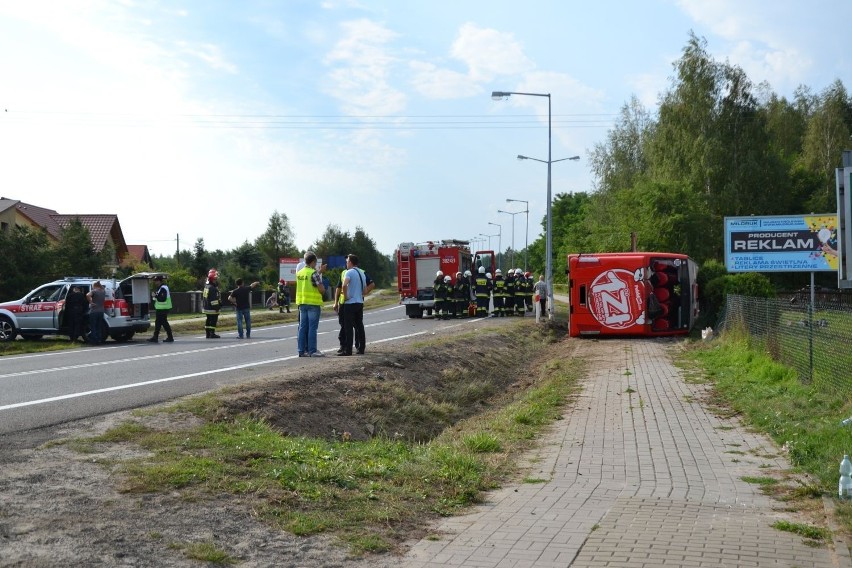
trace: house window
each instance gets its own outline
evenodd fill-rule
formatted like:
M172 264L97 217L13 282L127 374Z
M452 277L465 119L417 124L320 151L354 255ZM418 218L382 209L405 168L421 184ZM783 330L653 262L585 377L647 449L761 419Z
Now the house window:
M9 228L9 223L5 222L0 222L0 231L5 233L8 232Z

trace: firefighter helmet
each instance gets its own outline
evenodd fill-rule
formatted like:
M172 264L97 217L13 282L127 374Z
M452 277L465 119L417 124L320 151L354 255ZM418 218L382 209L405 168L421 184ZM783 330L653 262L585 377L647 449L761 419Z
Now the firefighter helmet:
M526 278L530 278L532 277L532 273L530 272L525 272L524 275Z
M452 280L451 276L448 275L444 277L444 282L446 283L450 283Z
M284 278L281 278L279 281L280 284L286 284L286 282Z
M490 273L486 273L486 277L487 279L491 279L492 278L492 274Z
M478 270L479 273L482 274L486 273L486 270L484 266L480 266Z
M497 268L495 271L495 275L502 275L502 272L500 268Z
M464 276L469 278L472 274L470 270L466 270L464 273Z
M443 272L439 270L436 274L436 277L439 278L443 276Z
M516 268L515 270L515 274L518 275L522 275L523 273L521 269L520 268Z
M210 269L207 276L208 280L214 279L218 278L218 274L217 269L214 268Z
M456 272L456 276L457 278L462 276L462 273L460 272Z

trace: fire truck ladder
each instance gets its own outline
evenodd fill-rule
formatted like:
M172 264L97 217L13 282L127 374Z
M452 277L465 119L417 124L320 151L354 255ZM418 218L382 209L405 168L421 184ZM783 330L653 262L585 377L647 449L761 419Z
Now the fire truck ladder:
M410 250L403 252L401 249L400 254L400 288L403 290L408 290L411 285L411 273L410 262L411 254Z

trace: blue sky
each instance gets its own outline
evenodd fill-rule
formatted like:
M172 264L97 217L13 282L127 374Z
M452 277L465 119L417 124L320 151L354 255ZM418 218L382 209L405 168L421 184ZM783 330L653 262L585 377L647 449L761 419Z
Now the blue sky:
M523 211L523 203L506 203L506 198L529 201L529 241L536 239L546 207L546 164L515 159L518 154L547 159L547 98L515 96L495 103L489 95L495 90L552 94L553 160L579 155L582 159L553 164L553 193L595 190L587 154L604 139L622 105L634 94L653 112L659 93L667 88L690 31L706 39L712 56L741 66L755 84L766 80L774 91L788 98L801 83L818 93L836 79L852 78L852 35L844 31L852 21L852 3L847 0L665 0L576 2L568 0L518 2L492 1L212 1L0 0L0 194L66 213L116 213L129 244L148 244L153 254L171 254L177 234L184 249L203 237L208 249L231 249L262 234L274 209L288 214L299 248L309 247L331 222L350 232L361 226L388 255L399 242L472 237L500 232L502 248L514 247L524 248L526 216L502 214L497 210Z

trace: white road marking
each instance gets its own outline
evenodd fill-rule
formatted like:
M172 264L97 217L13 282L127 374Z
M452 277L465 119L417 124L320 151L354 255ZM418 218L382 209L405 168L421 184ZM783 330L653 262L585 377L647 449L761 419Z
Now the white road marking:
M224 368L175 376L93 390L74 393L36 400L17 403L0 406L0 411L32 406L116 391L147 386L160 383L170 382L242 369L250 367L276 363L298 358L298 354L289 356L247 363ZM368 342L373 344L404 339L430 333L427 331L421 331L414 333ZM268 340L272 342L281 340Z

